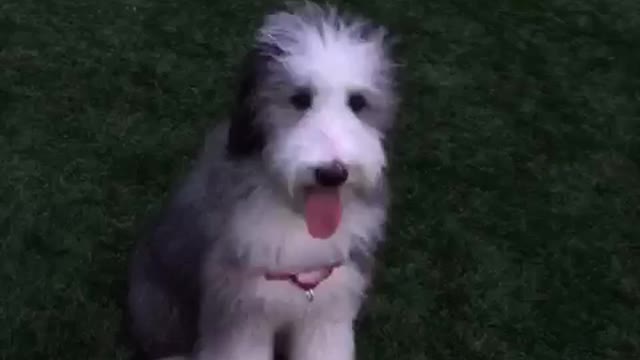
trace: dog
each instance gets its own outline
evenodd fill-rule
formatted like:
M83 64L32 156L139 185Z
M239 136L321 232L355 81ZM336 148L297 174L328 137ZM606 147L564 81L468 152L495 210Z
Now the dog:
M174 191L145 236L132 251L127 301L131 334L141 359L266 360L277 358L296 360L355 360L354 323L372 280L376 251L384 239L389 200L388 179L388 139L395 120L398 100L395 71L388 30L367 20L338 11L335 7L306 3L290 5L266 15L247 56L229 118L215 125L204 140L204 146L190 172Z

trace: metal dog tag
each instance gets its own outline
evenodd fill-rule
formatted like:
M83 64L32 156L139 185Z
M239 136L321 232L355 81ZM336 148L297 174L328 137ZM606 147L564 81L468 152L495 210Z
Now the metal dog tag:
M308 301L311 302L314 300L314 293L313 289L309 289L305 291L305 294Z

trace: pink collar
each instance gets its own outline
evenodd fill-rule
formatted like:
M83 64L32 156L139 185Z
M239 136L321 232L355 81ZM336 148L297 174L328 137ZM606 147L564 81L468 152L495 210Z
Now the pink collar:
M325 267L315 271L321 272L317 276L312 279L301 279L302 274L288 273L268 273L264 275L267 280L287 280L298 287L302 290L306 292L310 291L316 288L319 284L327 279L332 273L334 269L340 266L340 264L336 264Z

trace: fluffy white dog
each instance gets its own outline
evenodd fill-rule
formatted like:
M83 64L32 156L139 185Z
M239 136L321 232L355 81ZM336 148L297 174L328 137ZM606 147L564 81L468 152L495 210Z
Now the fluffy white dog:
M349 360L355 358L353 325L371 277L374 251L383 238L387 207L385 137L392 125L395 111L394 66L390 58L386 30L359 18L346 17L332 8L305 3L267 16L258 32L229 122L218 125L206 140L206 146L195 168L174 194L147 237L138 244L132 259L128 303L132 333L142 359L158 359L175 355L198 360L270 360L277 356L292 360Z

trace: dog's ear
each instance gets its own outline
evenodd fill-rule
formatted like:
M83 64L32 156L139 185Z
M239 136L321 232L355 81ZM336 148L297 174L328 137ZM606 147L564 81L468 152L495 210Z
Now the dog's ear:
M227 142L227 151L231 156L238 157L244 157L253 155L260 152L264 148L266 140L264 131L256 121L258 106L256 97L257 87L266 70L266 58L256 49L252 49L246 57L242 66L239 87L232 110Z

